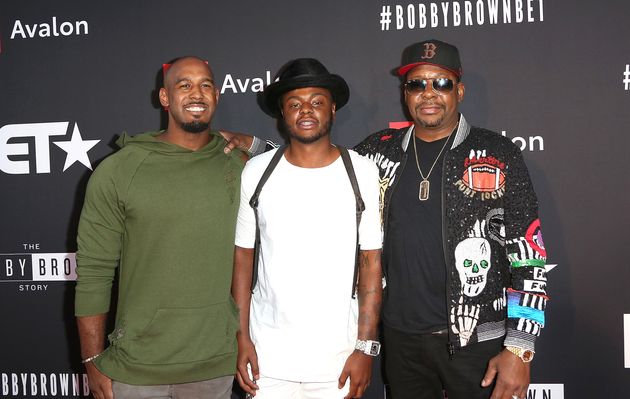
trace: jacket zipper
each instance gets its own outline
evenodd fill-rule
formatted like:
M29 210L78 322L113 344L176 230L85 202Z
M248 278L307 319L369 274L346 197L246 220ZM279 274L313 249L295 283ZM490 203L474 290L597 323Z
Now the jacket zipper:
M448 346L449 359L452 359L455 352L453 341L453 335L450 317L451 312L450 289L451 283L450 266L450 258L446 246L447 239L445 232L446 228L445 223L445 206L446 202L445 193L445 179L447 174L446 167L446 162L448 155L449 157L450 150L444 154L442 165L441 190L441 210L442 232L442 243L446 272L446 294L447 316L448 341L447 348Z

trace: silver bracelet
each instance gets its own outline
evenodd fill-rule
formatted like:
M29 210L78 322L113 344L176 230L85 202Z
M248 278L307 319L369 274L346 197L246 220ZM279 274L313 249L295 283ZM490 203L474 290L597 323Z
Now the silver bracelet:
M94 360L100 356L104 352L102 352L95 355L82 360L81 363L84 364L85 364Z
M250 147L246 150L251 156L259 155L260 153L264 152L265 146L265 142L257 137L253 135L252 143Z

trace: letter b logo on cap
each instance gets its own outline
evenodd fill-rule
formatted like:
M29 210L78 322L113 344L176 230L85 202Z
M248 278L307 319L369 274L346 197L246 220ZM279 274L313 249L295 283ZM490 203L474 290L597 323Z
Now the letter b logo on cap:
M422 58L420 59L429 59L433 58L436 54L435 49L436 51L436 45L432 43L424 43L424 55L420 57Z

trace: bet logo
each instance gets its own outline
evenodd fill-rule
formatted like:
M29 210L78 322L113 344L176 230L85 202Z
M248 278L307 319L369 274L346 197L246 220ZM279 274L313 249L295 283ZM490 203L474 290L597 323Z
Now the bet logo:
M66 154L63 170L64 172L75 163L79 163L92 171L92 166L88 153L100 140L84 140L82 136L77 123L63 122L50 122L46 123L11 124L0 127L0 171L9 174L28 174L32 173L43 174L51 173L51 143L63 150Z

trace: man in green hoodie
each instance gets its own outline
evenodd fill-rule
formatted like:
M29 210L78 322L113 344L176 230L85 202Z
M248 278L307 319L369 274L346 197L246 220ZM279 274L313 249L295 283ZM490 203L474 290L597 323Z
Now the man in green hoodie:
M81 354L87 370L90 388L95 398L196 397L225 399L230 397L236 358L237 311L230 295L235 223L239 201L240 174L244 163L239 151L224 152L225 140L209 127L220 95L207 62L194 57L177 59L165 73L164 84L159 93L160 102L168 113L168 126L165 131L146 133L131 137L124 135L117 141L122 149L105 159L90 177L80 221L78 234L76 303L75 307L81 344ZM115 330L108 336L109 346L105 348L105 325L110 306L112 282L117 266L119 277Z

